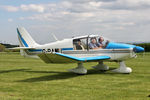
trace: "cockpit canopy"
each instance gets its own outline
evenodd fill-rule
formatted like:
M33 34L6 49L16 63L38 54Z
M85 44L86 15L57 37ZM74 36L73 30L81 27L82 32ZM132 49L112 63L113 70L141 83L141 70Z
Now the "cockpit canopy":
M105 49L108 43L109 43L108 39L105 38L101 36L95 35L85 35L87 36L74 37L73 40L73 44L74 50L82 50L97 49Z

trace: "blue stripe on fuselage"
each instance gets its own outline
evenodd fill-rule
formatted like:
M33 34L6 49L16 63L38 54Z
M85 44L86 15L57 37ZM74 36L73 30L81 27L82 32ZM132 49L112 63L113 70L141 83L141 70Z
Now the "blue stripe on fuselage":
M61 50L63 51L68 50L73 50L73 48L62 48Z
M23 39L18 29L17 28L17 32L19 36L19 37L24 45L25 47L29 47L25 40Z

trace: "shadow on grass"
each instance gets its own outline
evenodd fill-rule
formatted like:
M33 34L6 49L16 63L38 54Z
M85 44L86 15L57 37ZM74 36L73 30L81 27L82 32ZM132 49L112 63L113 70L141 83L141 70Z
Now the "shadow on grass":
M39 76L41 77L29 78L24 80L16 81L19 82L34 82L47 81L58 80L67 79L71 78L84 76L85 75L74 74L76 73L64 72L50 71L26 71L24 72L35 73L57 73L53 75ZM108 71L98 71L94 69L90 69L89 71L88 69L88 74L86 75L88 75L103 74L108 75L117 74L115 73L104 73ZM114 69L115 68L111 68L110 70Z
M33 82L46 81L58 80L67 79L75 77L76 77L80 76L73 73L65 72L48 71L45 72L45 73L56 73L58 74L50 75L42 76L33 78L29 78L24 80L16 81L19 82ZM32 72L36 73L40 73L40 72L44 73L44 72L45 71L27 71L30 72L34 73Z
M26 71L31 69L14 69L12 70L0 70L0 74L12 72L22 71Z

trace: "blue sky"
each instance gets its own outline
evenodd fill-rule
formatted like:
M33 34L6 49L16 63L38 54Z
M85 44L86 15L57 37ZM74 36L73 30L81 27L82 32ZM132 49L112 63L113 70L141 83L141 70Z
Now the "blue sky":
M12 43L13 44L18 44L16 29L18 27L25 27L34 39L39 43L43 44L49 42L54 41L51 34L52 33L54 34L60 39L89 34L97 34L111 39L112 40L122 42L131 42L140 41L145 42L150 41L149 36L150 38L150 12L150 0L0 0L0 36L0 42Z

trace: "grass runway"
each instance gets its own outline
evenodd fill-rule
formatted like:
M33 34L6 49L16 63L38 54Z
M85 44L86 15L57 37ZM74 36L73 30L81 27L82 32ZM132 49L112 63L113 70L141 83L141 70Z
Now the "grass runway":
M19 55L19 53L0 53L0 100L150 100L150 97L148 97L150 94L150 53L146 53L143 57L141 54L138 58L126 61L127 66L131 67L133 71L131 74L120 74L114 73L110 71L105 72L101 72L91 68L91 66L98 64L96 63L84 63L84 65L88 70L88 75L78 75L65 71L68 69L73 68L77 66L76 64L46 64L39 59L25 58ZM111 68L116 68L120 65L114 62L105 62Z

